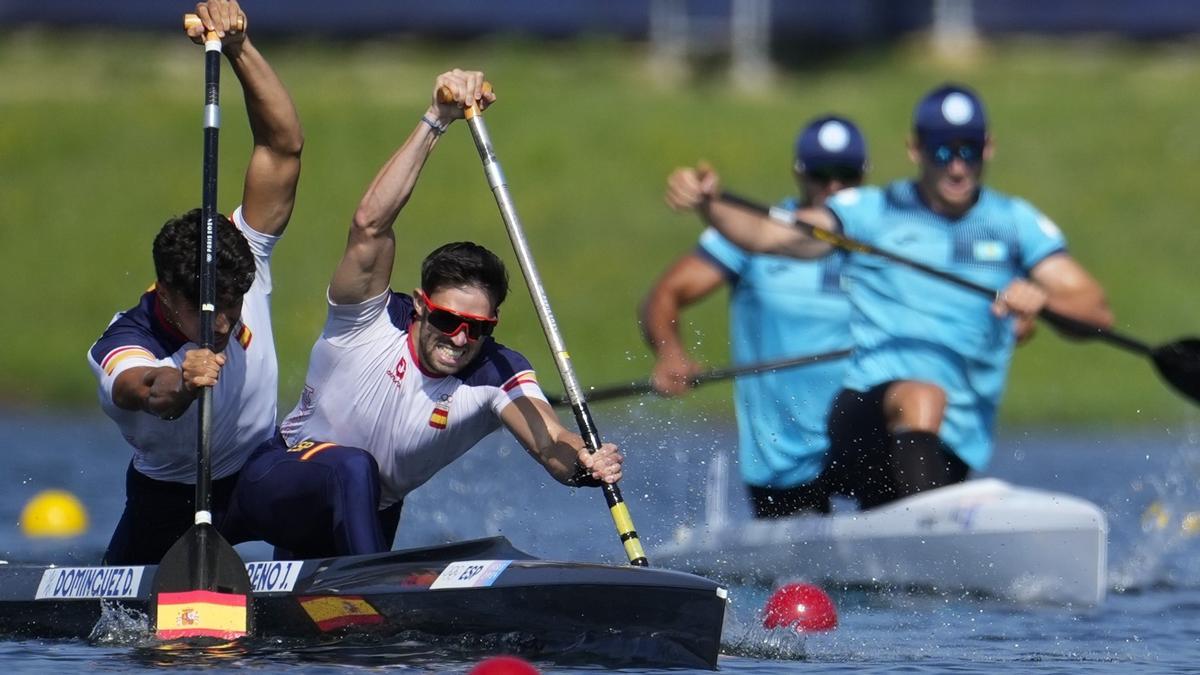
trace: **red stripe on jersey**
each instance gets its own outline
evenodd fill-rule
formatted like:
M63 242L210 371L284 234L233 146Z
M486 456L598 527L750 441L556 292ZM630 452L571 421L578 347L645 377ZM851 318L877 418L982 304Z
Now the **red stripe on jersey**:
M503 391L508 392L515 388L524 384L537 384L536 374L532 371L523 371L517 374L502 386Z

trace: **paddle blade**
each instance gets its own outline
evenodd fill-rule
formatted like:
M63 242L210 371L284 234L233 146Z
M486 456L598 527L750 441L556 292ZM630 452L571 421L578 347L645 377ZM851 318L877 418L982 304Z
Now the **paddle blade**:
M251 583L244 564L237 552L210 524L196 524L168 550L157 570L152 587L152 609L157 637L161 639L202 638L235 639L251 633Z
M1178 391L1195 402L1200 403L1200 338L1186 338L1156 348L1151 352L1151 356L1161 376Z

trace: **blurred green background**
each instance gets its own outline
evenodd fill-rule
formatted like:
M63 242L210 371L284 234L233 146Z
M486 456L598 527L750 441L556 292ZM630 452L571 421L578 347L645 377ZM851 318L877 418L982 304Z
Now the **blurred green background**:
M769 201L794 192L790 171L793 136L807 118L833 110L858 120L870 143L873 180L884 181L912 174L904 148L913 102L943 79L961 80L980 90L989 108L997 152L986 179L994 188L1030 199L1066 230L1073 254L1104 282L1122 329L1155 344L1197 331L1200 304L1193 292L1200 249L1196 212L1200 202L1200 62L1194 47L1014 40L990 45L974 59L939 61L919 42L902 43L777 74L769 88L750 93L732 86L719 64L673 80L650 68L642 45L603 40L540 43L500 40L443 45L400 39L357 43L259 43L297 100L307 137L297 210L285 239L276 250L274 310L281 374L281 413L294 405L324 312L323 290L343 245L350 216L368 180L419 120L436 74L453 66L485 70L501 98L486 119L578 375L586 386L647 378L652 362L635 323L636 304L669 262L692 247L701 228L695 217L670 213L660 198L668 171L704 157L717 166L729 188ZM1 292L6 318L0 337L0 405L95 408L94 382L84 354L115 312L130 307L153 279L149 244L166 217L199 205L202 77L201 50L182 38L28 31L0 34L0 250L6 281ZM1004 423L1061 427L1132 425L1159 427L1195 418L1194 409L1159 382L1149 362L1101 345L1065 342L1046 328L1018 354L1003 410ZM473 239L503 254L515 282L498 338L531 356L548 391L561 389L468 131L459 123L442 139L400 221L395 288L406 291L415 286L420 258L445 240ZM236 80L224 69L220 205L227 213L237 205L250 140ZM728 361L724 294L689 311L685 328L698 358L715 367ZM705 386L676 407L694 415L731 416L728 384Z

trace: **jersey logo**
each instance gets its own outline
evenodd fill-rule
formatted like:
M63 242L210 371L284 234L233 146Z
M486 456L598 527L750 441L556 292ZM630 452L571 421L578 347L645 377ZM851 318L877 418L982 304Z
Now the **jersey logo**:
M317 443L314 441L306 440L288 448L287 452L302 452L307 450L313 447Z
M400 358L393 369L387 373L390 379L398 386L403 380L407 371L407 356L405 355Z
M1004 260L1008 257L1008 248L1003 242L997 241L978 241L973 243L973 253L975 260L983 262L998 262Z
M244 350L248 349L252 341L253 337L252 333L248 327L242 322L237 333L236 338L238 342Z
M318 442L309 440L305 440L289 448L286 452L293 453L302 453L300 457L300 461L307 461L313 456L322 451L331 447L335 447L336 444L328 442Z
M1039 214L1037 221L1038 226L1045 235L1053 239L1062 239L1063 236L1061 231L1057 225L1049 218L1044 215Z

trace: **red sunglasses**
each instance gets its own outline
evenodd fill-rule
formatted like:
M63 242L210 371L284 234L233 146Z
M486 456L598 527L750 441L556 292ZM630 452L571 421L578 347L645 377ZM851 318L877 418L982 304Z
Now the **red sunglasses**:
M427 309L425 318L429 324L444 334L453 337L465 329L469 340L476 341L485 336L490 336L498 322L498 317L490 318L471 314L463 313L438 305L431 300L424 290L417 290Z

